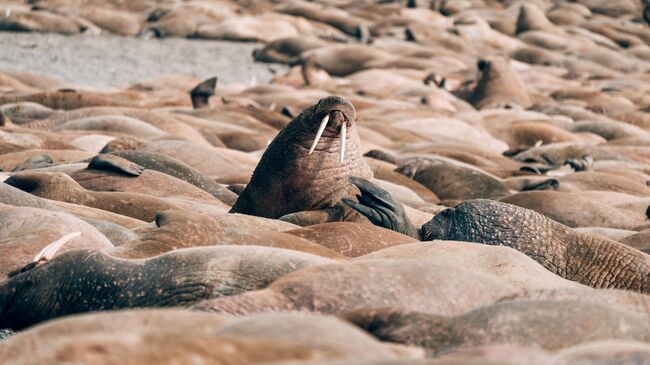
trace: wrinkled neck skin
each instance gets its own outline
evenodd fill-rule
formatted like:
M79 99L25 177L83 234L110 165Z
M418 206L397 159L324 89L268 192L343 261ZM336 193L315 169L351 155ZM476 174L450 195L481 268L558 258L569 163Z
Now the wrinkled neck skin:
M478 199L466 201L455 208L446 209L438 214L421 228L422 239L427 241L436 239L465 241L491 245L503 245L516 249L530 257L551 271L566 279L577 281L583 284L598 288L621 288L650 293L650 257L639 251L616 242L576 232L567 227L531 210L508 204L490 200Z
M339 201L344 197L356 200L357 188L349 182L349 175L372 178L372 172L361 155L359 136L354 122L348 122L344 160L340 163L340 129L333 127L331 121L324 131L313 153L308 153L315 138L319 123L315 121L315 107L310 107L293 120L272 142L263 156L250 181L240 198L231 211L273 218L296 212L326 209L336 207L353 212Z

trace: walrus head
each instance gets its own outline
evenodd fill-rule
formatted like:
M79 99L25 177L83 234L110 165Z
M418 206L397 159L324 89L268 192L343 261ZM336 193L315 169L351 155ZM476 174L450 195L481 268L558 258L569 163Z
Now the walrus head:
M343 163L345 156L345 152L347 133L347 128L352 126L352 122L356 119L356 111L351 103L346 100L339 97L329 97L320 100L316 106L315 116L320 117L320 123L316 131L314 140L309 151L310 156L316 148L325 130L327 130L331 133L338 133L340 137L340 162ZM310 121L314 121L313 117Z
M320 100L296 116L273 140L262 157L250 181L230 212L242 213L274 218L297 212L326 209L337 207L353 212L340 202L343 197L353 198L358 191L348 180L350 175L372 178L372 172L364 160L360 152L360 142L355 123L356 111L353 105L345 99L337 96L330 96ZM343 219L347 219L343 213Z

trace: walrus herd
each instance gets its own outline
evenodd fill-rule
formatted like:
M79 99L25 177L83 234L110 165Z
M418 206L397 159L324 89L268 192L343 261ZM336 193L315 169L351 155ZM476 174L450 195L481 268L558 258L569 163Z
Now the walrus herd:
M95 90L34 73L0 69L0 364L477 364L650 364L650 2L635 0L589 0L203 1L16 0L0 2L0 30L139 37L184 37L260 43L251 56L258 62L284 64L269 84L256 85L221 84L218 75L167 75L112 90Z

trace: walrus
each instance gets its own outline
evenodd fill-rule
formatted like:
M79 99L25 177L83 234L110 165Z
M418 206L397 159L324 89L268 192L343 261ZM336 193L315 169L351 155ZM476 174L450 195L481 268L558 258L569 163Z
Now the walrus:
M57 164L75 162L85 158L92 157L92 153L84 151L68 149L58 150L32 149L34 148L17 152L4 154L0 160L0 168L4 171L10 171L35 156L40 156L47 155L53 164Z
M529 301L576 301L601 305L605 305L627 311L641 316L650 319L650 296L645 294L623 289L596 289L581 285L573 287L563 287L535 289L522 291L513 295L501 298L498 302Z
M107 211L99 209L68 203L50 200L38 197L8 184L4 184L0 183L0 203L11 205L17 207L29 207L42 209L57 212L65 212L75 216L98 228L96 223L103 221L119 225L129 229L137 227L145 224L145 222ZM293 226L289 229L297 227Z
M356 113L354 106L348 101L340 97L331 96L323 99L302 112L276 136L262 156L248 184L235 203L230 212L247 214L271 218L280 218L289 214L303 212L307 215L313 212L318 215L314 222L350 220L364 220L357 214L339 202L342 197L354 198L357 189L349 183L347 177L352 175L372 178L372 172L360 154L360 142L355 123Z
M179 140L159 140L146 145L142 150L148 152L165 155L181 161L186 164L198 170L212 178L218 182L227 184L236 183L243 183L247 182L256 163L257 159L245 153L231 149L207 146L202 146L195 143Z
M134 118L118 115L103 115L76 119L63 123L52 130L56 132L69 131L92 131L113 134L118 134L145 140L153 140L165 138L169 138L171 136L164 131L154 126Z
M46 11L27 9L19 9L7 10L3 9L3 15L0 19L0 29L11 31L51 32L65 34L77 34L84 31L80 23L69 17L56 14L52 12Z
M234 204L237 198L235 194L208 177L198 170L178 160L171 157L156 153L144 151L127 150L123 151L112 151L111 154L128 160L148 169L155 170L167 174L185 181L209 193L216 198L230 205Z
M414 242L412 237L395 233L397 232L358 222L329 222L331 223L318 224L303 228L285 231L286 233L309 240L331 249L348 257L357 257L388 247Z
M158 171L147 169L130 161L112 154L101 154L93 157L85 169L74 169L66 173L84 188L93 191L122 192L137 193L164 198L172 198L196 201L196 203L227 207L225 204L207 192L185 181ZM153 192L151 186L157 187Z
M535 30L540 30L559 33L561 31L552 23L551 23L542 10L533 3L522 3L517 20L515 33L518 34L528 31Z
M139 104L133 101L121 100L113 97L109 94L90 91L85 91L69 89L39 92L23 95L0 95L0 104L23 102L34 102L53 109L62 109L67 110L95 106L136 106Z
M455 315L492 303L505 296L509 296L519 291L512 286L493 277L468 269L416 259L372 259L368 258L335 265L321 265L299 270L277 280L265 289L248 292L232 296L202 301L191 307L194 309L224 314L241 315L261 312L295 310L332 314L366 308L392 307L438 314Z
M52 242L72 232L78 232L81 237L75 237L60 248L54 253L58 254L77 249L109 249L114 246L91 225L69 214L28 207L16 207L0 203L0 281L5 279L9 273L22 268L31 262L32 258L42 249Z
M485 172L478 168L455 160L434 156L429 157L415 157L402 159L396 171L401 173L427 187L438 197L442 200L454 199L493 198L504 197L510 195L510 191L504 182L497 177Z
M650 202L647 198L610 191L584 191L566 192L545 190L547 191L526 191L517 193L500 200L503 202L532 210L566 226L573 228L595 226L610 228L635 230L648 223L647 209ZM563 183L558 180L560 189ZM611 186L616 189L616 184ZM571 185L570 181L566 185ZM596 188L599 184L594 184ZM592 184L586 184L587 187Z
M321 22L332 26L344 33L357 38L363 43L367 42L368 35L368 31L365 24L364 19L356 17L354 14L335 7L328 7L307 2L290 2L275 8L278 12L291 15L303 17L317 22Z
M398 359L402 354L396 353L394 345L382 343L353 325L341 319L304 313L283 313L258 315L241 318L232 318L199 312L177 309L145 309L83 314L50 321L27 330L0 345L0 356L14 360L44 363L63 361L104 364L163 364L200 362L207 363L249 364L276 360L337 359ZM100 357L92 355L99 347L103 350ZM139 344L140 340L147 342L146 348Z
M260 289L290 272L312 265L330 264L336 261L300 252L276 248L251 246L219 246L183 249L145 260L128 260L115 258L104 252L96 250L76 250L63 253L46 263L16 275L0 283L0 328L20 329L50 319L75 313L125 308L188 306L201 300L226 295L232 295L251 290Z
M155 225L149 225L133 230L134 238L114 249L106 250L111 256L130 259L147 258L159 255L176 249L201 246L224 245L251 245L284 248L308 253L324 257L336 259L344 259L344 256L306 239L265 227L260 222L254 227L247 227L243 225L233 225L208 215L182 211L169 210L157 213L154 221Z
M650 338L650 329L642 316L612 307L590 303L571 301L530 301L520 302L500 303L478 309L452 318L428 314L390 309L368 309L345 314L344 317L382 340L424 347L432 355L443 353L458 347L465 347L501 343L508 343L526 346L536 346L549 351L556 351L566 347L591 341L612 339L646 341Z
M9 178L4 183L43 198L92 207L105 210L145 221L152 221L158 211L181 208L172 202L165 199L137 193L107 192L97 192L85 189L69 176L63 173L37 172L25 171L16 174Z
M524 108L531 107L533 103L526 86L518 74L511 68L506 60L494 57L479 60L477 64L478 70L482 73L474 92L469 96L469 100L473 105L479 109L495 108L507 106L511 103L516 104Z
M49 117L55 113L55 111L47 107L37 103L29 102L20 102L16 103L10 103L0 106L0 112L11 120L14 124L23 124L30 121L40 119L44 119Z
M502 202L480 199L466 201L453 208L449 208L441 212L419 229L415 228L403 211L400 203L394 201L389 193L368 181L361 179L350 179L362 192L358 202L343 199L343 202L368 217L372 223L407 234L425 241L437 239L466 241L491 245L503 245L514 248L533 258L549 270L564 278L597 288L621 288L650 294L650 256L618 242L587 235L577 232L534 211Z
M443 264L466 268L494 278L526 293L542 290L565 289L588 289L594 292L598 290L564 279L549 271L533 259L510 247L498 246L478 245L474 243L454 241L437 241L403 244L385 248L354 259L357 260L380 259L413 259L422 260L435 264ZM643 295L636 293L630 293L639 296Z
M326 45L327 43L315 38L299 36L300 37L290 37L277 39L264 45L264 47L258 48L253 51L252 56L256 61L263 62L289 63L293 61L304 52L312 49L319 48Z

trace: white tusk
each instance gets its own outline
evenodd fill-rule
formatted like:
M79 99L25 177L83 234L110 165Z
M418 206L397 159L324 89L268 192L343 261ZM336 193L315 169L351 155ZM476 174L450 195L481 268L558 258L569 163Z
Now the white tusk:
M34 257L33 262L37 263L40 261L47 261L53 258L56 253L64 244L73 239L77 237L81 236L81 232L74 232L64 236L57 240L49 244L45 247Z
M345 122L344 122L341 127L341 136L340 155L340 163L342 164L344 160L345 151L346 139L346 133L347 127Z
M329 114L326 114L323 118L320 125L316 135L313 143L309 151L310 156L313 152L322 135L323 132L326 127L329 120Z

